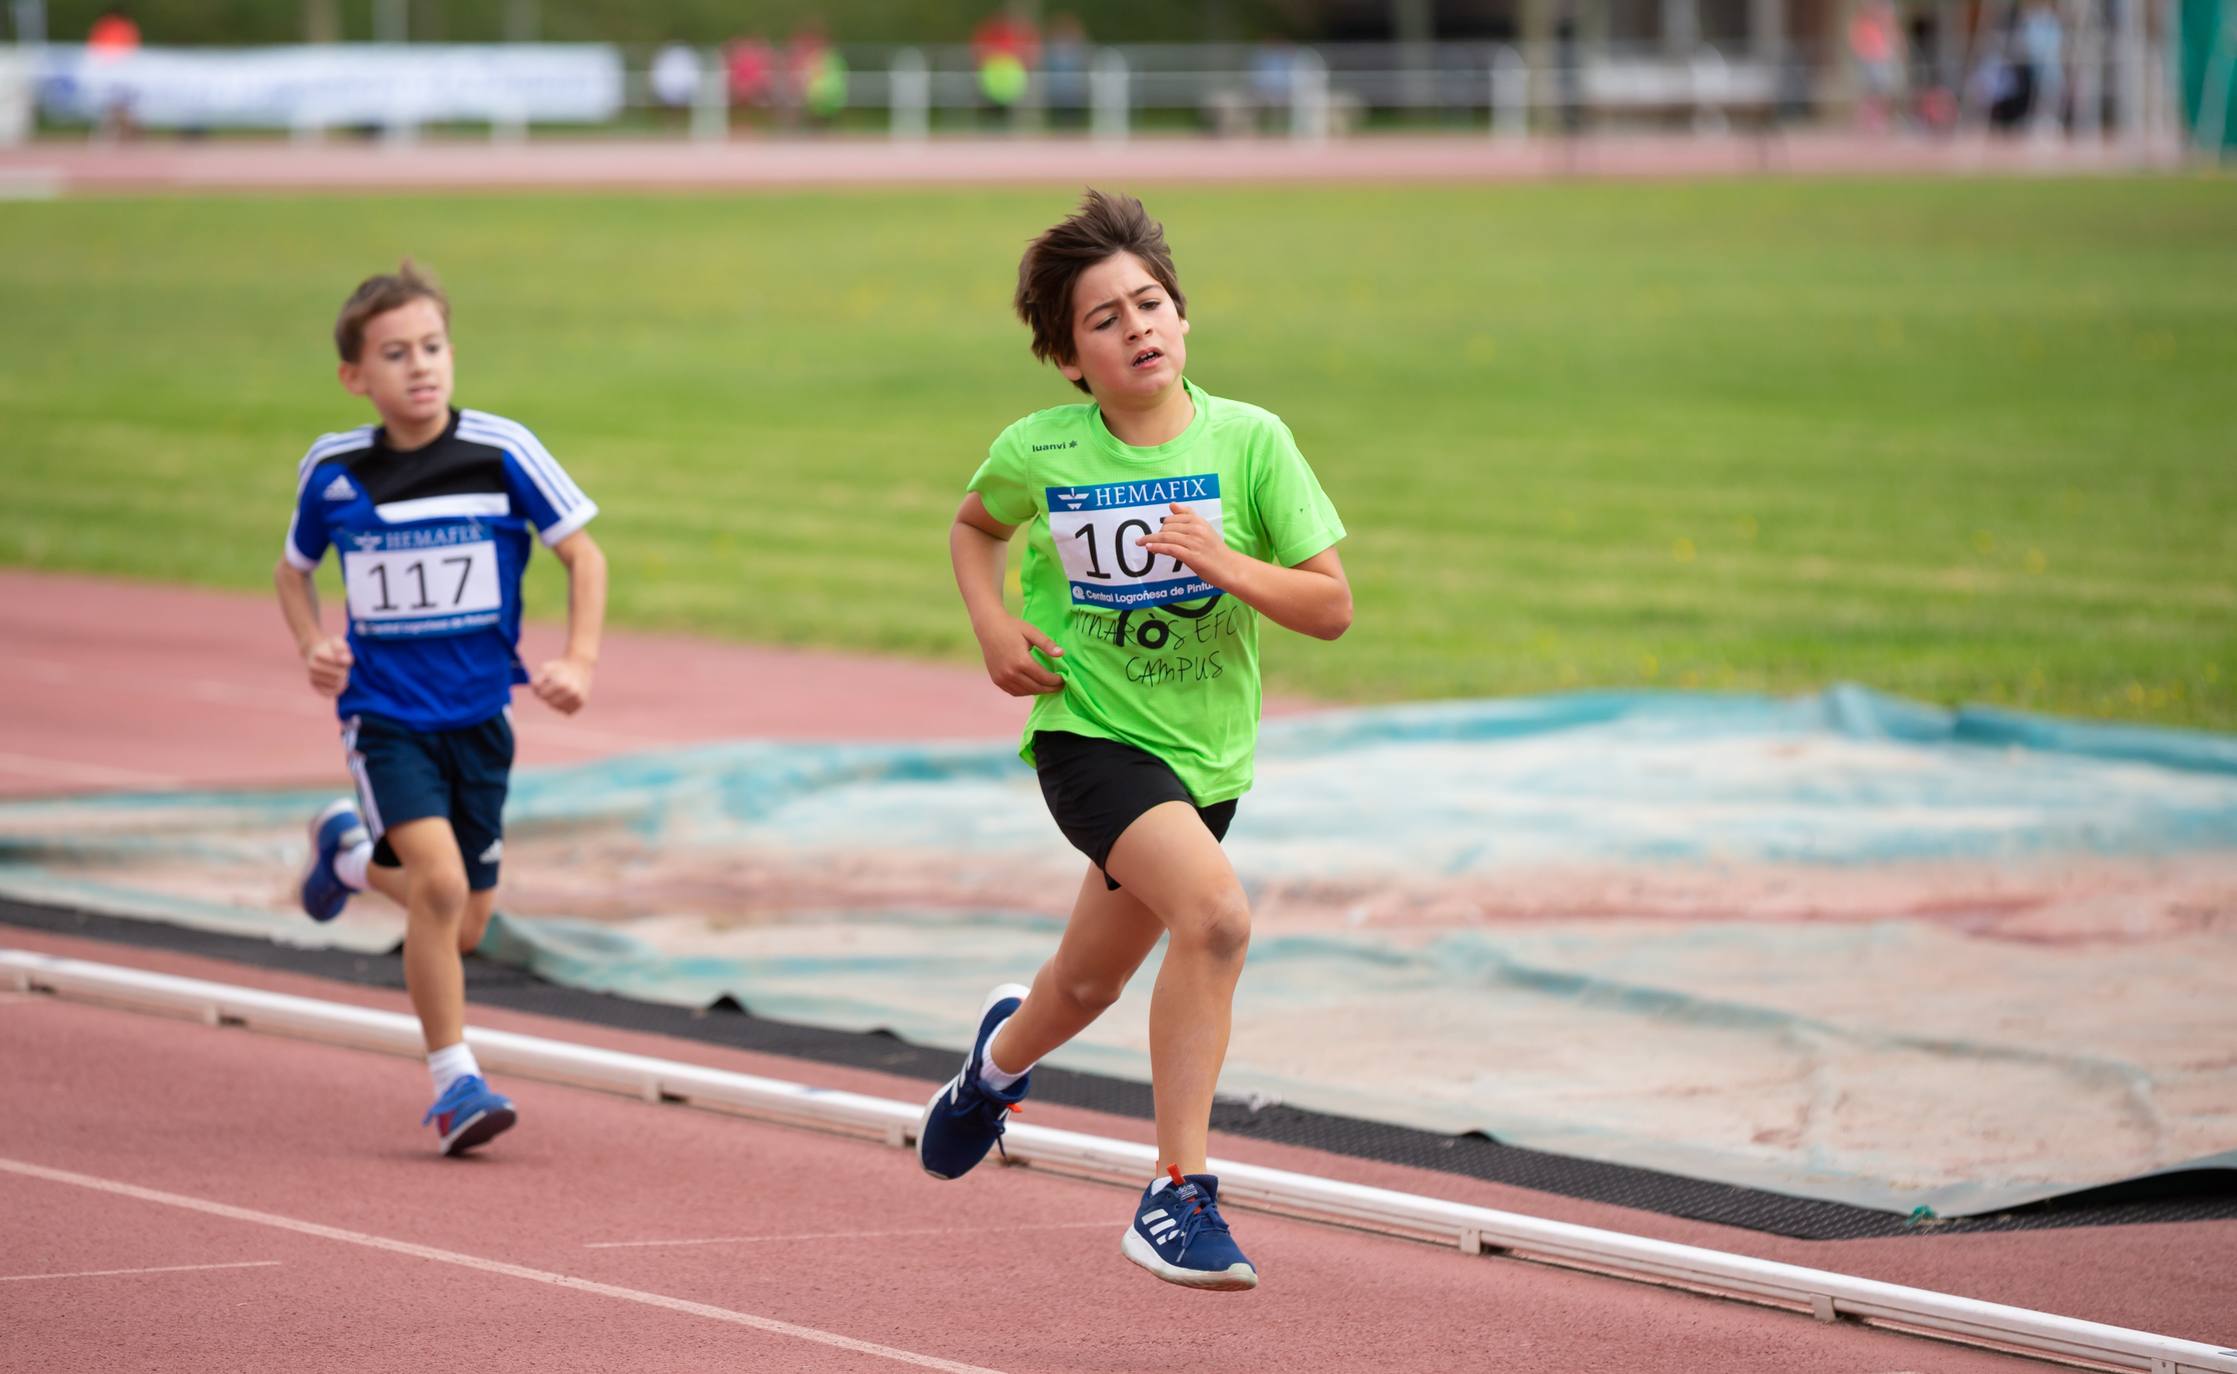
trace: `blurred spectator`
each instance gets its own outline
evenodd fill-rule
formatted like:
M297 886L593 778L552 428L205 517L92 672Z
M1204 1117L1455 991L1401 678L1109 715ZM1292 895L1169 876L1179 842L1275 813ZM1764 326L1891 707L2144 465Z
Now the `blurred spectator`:
M1087 123L1090 99L1088 74L1090 51L1084 27L1076 15L1066 12L1051 16L1045 49L1043 67L1046 84L1046 96L1053 123L1061 127L1082 127Z
M138 26L122 6L106 8L95 20L89 31L86 46L93 57L105 59L127 56L137 50L141 43L141 34Z
M810 19L796 29L788 45L785 58L786 90L785 109L790 123L815 128L827 127L846 106L849 69L820 24Z
M1911 63L1908 81L1911 92L1912 117L1919 127L1928 132L1946 134L1954 130L1959 116L1959 103L1941 64L1931 56L1941 49L1944 39L1941 27L1942 15L1922 11L1913 13L1908 26L1908 51Z
M982 110L992 113L1002 123L1011 123L1030 86L1030 73L1039 56L1040 38L1030 19L1006 6L986 16L973 31L971 46Z
M729 42L723 51L729 103L734 111L745 111L750 120L756 112L771 110L777 103L777 54L766 40L753 36L742 36Z
M1848 31L1849 48L1857 67L1861 86L1858 113L1859 122L1869 133L1886 131L1901 98L1904 82L1902 32L1891 0L1866 0L1853 11Z
M1554 30L1556 78L1560 129L1565 137L1574 137L1582 132L1586 113L1583 89L1584 61L1579 40L1579 27L1573 6L1564 5L1558 15Z
M2020 19L2018 30L2019 52L2028 69L2031 80L2031 111L2033 128L2040 133L2050 133L2062 122L2064 101L2063 28L2055 7L2046 0L2031 0Z
M1292 105L1298 57L1296 46L1285 39L1269 38L1257 43L1250 60L1249 86L1253 124L1278 126Z
M103 10L90 27L86 42L89 57L97 64L119 63L135 54L141 46L141 31L124 6L113 6ZM134 132L132 87L118 79L95 132L97 137L126 137Z
M680 41L670 41L660 48L654 58L650 72L650 86L657 103L671 112L688 110L697 98L701 73L700 56L694 48Z
M2008 131L2017 127L2030 110L2032 96L2032 75L2026 63L2017 59L2004 40L1992 40L1986 44L1967 84L1967 104L1971 109L1986 111L1991 128Z

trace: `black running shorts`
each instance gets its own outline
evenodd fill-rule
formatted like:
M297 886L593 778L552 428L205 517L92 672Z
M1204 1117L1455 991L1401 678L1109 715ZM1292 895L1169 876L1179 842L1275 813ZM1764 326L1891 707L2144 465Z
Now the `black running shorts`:
M1148 751L1118 741L1063 732L1040 731L1034 734L1033 751L1039 780L1049 811L1066 838L1101 871L1118 838L1138 818L1153 807L1176 800L1194 805L1193 799L1169 765ZM1236 798L1195 809L1216 840L1223 839L1235 815ZM1107 886L1114 890L1121 886L1104 871Z

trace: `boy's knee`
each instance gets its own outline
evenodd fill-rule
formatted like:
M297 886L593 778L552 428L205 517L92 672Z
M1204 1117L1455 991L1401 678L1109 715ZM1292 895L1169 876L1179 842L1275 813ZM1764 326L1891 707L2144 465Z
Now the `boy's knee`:
M1171 926L1173 940L1188 945L1205 955L1223 961L1240 960L1246 953L1250 937L1250 913L1247 901L1240 889L1231 887L1201 900Z
M1123 991L1124 982L1100 976L1083 974L1066 974L1059 977L1056 986L1058 994L1079 1009L1094 1014L1099 1014L1114 1005Z
M461 919L471 896L464 872L439 871L416 877L412 883L412 893L416 900L415 905L421 906L428 914L447 924Z

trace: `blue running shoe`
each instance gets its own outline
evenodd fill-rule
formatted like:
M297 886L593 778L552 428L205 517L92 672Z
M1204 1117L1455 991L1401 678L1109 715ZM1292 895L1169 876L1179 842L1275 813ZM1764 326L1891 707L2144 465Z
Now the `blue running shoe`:
M300 886L300 901L305 912L318 922L330 921L342 911L353 891L335 873L334 864L340 854L368 838L366 829L355 803L341 798L324 807L310 822L311 856Z
M1169 1165L1173 1186L1159 1191L1146 1190L1121 1244L1126 1258L1172 1284L1212 1291L1238 1291L1256 1288L1259 1274L1234 1242L1217 1206L1218 1179L1210 1174L1184 1175Z
M515 1124L518 1114L511 1100L495 1092L476 1074L458 1077L424 1115L422 1124L434 1124L440 1136L440 1152L447 1156L458 1156L491 1140Z
M956 1179L976 1166L1004 1133L1007 1115L1028 1095L1030 1073L1019 1078L1006 1093L996 1093L979 1081L989 1042L1001 1023L1017 1010L1029 989L1018 984L1003 984L990 992L972 1049L961 1073L941 1088L928 1103L917 1136L918 1155L923 1169L934 1178Z

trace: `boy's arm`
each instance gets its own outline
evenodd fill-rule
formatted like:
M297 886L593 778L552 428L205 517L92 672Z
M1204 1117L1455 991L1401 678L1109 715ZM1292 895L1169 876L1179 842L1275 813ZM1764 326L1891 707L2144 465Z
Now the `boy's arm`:
M542 665L530 679L533 694L563 714L574 714L586 704L601 643L607 592L607 566L604 554L587 530L577 529L550 547L569 573L568 639L563 655Z
M1002 595L1008 543L1017 527L995 520L976 491L965 496L950 532L950 548L953 570L991 681L1014 697L1063 691L1065 681L1035 659L1031 651L1037 649L1054 660L1064 651L1036 626L1008 613Z
M1159 530L1136 541L1145 551L1178 558L1206 581L1245 602L1283 627L1324 640L1336 640L1350 627L1353 611L1352 593L1334 545L1289 568L1266 562L1230 548L1211 524L1185 505L1175 504Z
M321 624L314 575L299 569L284 558L275 565L274 579L281 610L307 669L311 687L323 695L337 698L347 686L353 659L346 637L327 635Z

